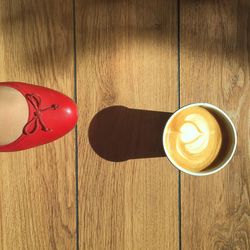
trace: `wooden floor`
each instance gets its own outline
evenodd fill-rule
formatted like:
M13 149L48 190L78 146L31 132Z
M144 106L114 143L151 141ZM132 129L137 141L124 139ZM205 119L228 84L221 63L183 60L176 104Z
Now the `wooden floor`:
M167 250L181 249L188 250L250 250L250 50L250 0L230 0L226 1L206 0L70 0L0 0L0 81L23 81L53 88L66 94L77 100L80 116L77 128L63 138L47 145L21 152L0 154L0 250L28 249L33 250L75 249L94 250ZM236 155L227 168L216 174L206 177L194 177L178 172L164 156L161 141L162 129L171 112L190 102L209 102L225 110L236 124L239 139Z

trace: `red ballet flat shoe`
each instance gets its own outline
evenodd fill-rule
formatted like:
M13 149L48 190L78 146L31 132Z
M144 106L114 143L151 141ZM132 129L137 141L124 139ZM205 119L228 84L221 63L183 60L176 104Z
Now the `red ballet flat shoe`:
M9 144L0 146L0 152L7 152L23 150L27 149L51 142L63 136L71 130L73 129L77 122L78 115L77 112L77 106L73 100L63 94L51 89L39 86L18 82L0 82L0 87L3 86L14 88L20 92L26 99L29 110L29 116L26 124L23 129L21 136L17 139Z

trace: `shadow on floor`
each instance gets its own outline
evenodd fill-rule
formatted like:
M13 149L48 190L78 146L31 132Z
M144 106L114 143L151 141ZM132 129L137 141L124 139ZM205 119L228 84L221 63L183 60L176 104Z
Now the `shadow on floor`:
M101 50L107 51L107 59L109 59L109 52L118 51L119 46L124 46L123 41L127 43L128 49L134 41L143 44L163 46L168 42L175 52L176 46L177 29L176 25L177 11L176 1L130 1L129 6L125 0L108 0L102 1L78 0L77 5L76 18L77 25L76 34L78 40L77 52L80 58L85 56L88 52L92 53L97 50L97 56ZM73 58L73 6L71 1L65 1L62 6L59 1L35 1L29 0L23 1L3 1L0 13L0 33L4 43L7 47L5 51L6 55L16 61L18 66L23 65L24 69L44 75L48 67L48 74L55 69L59 71L72 66ZM221 55L227 58L244 58L247 48L247 34L249 33L248 16L250 6L249 1L229 1L228 5L220 1L202 0L186 0L180 2L180 18L181 44L183 52L191 50L204 54ZM90 40L91 46L86 43ZM97 44L96 40L101 42Z
M173 113L133 109L122 106L112 106L102 110L95 115L90 124L88 133L89 137L89 141L94 151L101 157L107 160L115 162L125 161L131 159L145 158L162 157L165 155L162 143L162 136L164 127L167 121Z

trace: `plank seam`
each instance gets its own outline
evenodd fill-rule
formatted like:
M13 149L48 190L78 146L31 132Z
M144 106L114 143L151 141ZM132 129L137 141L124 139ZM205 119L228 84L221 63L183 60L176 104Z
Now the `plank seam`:
M177 48L178 46L177 53L177 80L178 98L178 109L180 109L181 102L180 99L180 59L181 61L180 52L180 0L177 0ZM181 208L181 173L179 169L178 174L178 230L179 228L178 232L179 250L183 249L182 248L182 227Z
M76 124L75 131L75 187L76 191L75 192L76 206L75 210L76 216L75 214L76 224L76 250L79 250L79 203L78 184L78 172L79 174L78 167L78 127ZM76 35L76 5L75 0L72 0L73 16L73 51L74 71L74 99L77 104L78 99L77 96L77 60Z

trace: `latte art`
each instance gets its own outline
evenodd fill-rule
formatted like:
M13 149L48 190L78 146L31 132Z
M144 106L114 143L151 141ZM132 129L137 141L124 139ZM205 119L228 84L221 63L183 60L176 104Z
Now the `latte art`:
M204 108L196 106L197 107L191 107L184 109L175 116L170 122L167 127L167 131L165 141L168 152L172 159L176 163L180 166L184 168L188 169L192 171L200 171L205 168L209 166L215 159L219 152L221 146L222 140L222 136L220 127L216 119L209 111Z

